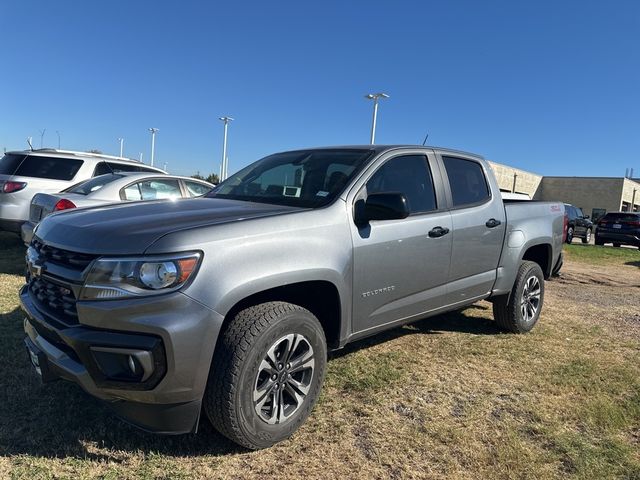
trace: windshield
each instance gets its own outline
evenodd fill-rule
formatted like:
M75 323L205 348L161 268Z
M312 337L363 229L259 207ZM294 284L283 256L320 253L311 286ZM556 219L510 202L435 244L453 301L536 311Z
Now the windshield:
M600 220L604 221L623 222L629 222L638 221L640 218L640 214L628 213L608 213Z
M104 174L86 181L81 182L72 186L62 192L87 195L96 191L100 189L105 185L123 177L122 175L114 174Z
M321 149L279 153L263 158L230 177L205 196L311 208L315 208L327 205L336 199L349 182L372 155L373 150L339 149Z

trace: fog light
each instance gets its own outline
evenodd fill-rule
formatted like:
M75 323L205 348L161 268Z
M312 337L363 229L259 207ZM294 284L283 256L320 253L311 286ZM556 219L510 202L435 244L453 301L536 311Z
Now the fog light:
M143 382L151 376L154 370L153 354L149 351L128 349L112 347L102 347L92 346L90 349L92 353L96 364L103 375L109 380L113 381L136 382Z

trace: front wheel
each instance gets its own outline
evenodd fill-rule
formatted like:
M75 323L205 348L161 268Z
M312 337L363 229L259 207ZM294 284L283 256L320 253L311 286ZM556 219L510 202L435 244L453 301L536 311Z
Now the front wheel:
M585 235L582 239L582 243L584 244L588 244L589 243L591 239L592 231L589 227L586 231Z
M507 300L506 296L496 298L493 303L494 318L499 327L506 331L514 333L525 333L530 331L538 321L544 300L544 278L542 270L537 263L529 261L523 261L519 268L515 283Z
M266 448L288 437L299 428L309 415L319 396L325 373L327 358L327 349L325 337L321 324L311 312L299 306L283 302L269 302L249 307L240 311L233 317L223 332L216 348L203 403L206 415L217 430L233 441L250 449Z

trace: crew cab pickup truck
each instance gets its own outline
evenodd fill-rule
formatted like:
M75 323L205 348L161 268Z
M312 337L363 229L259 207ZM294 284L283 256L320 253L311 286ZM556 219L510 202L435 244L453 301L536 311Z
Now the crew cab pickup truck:
M562 203L503 202L493 172L481 156L451 150L413 146L354 146L290 151L269 156L239 171L202 198L144 202L67 211L48 216L37 227L27 253L27 283L19 292L25 315L25 341L32 363L44 381L61 378L78 383L87 392L109 403L119 416L147 430L165 433L195 432L202 412L223 435L250 449L265 448L291 435L305 420L317 401L326 371L327 351L375 333L487 299L492 302L497 327L509 332L526 333L538 322L543 305L545 281L560 264L564 233L564 212Z

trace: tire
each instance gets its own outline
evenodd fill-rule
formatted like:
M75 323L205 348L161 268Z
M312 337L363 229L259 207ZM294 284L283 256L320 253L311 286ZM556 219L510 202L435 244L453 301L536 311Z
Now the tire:
M599 239L597 235L596 234L594 241L595 245L599 246L603 246L605 242L604 241L604 240Z
M544 300L544 278L542 270L537 263L529 261L523 261L520 266L510 295L496 298L493 303L494 318L499 327L503 330L514 333L525 333L530 331L538 321ZM528 293L528 289L539 285L537 297ZM533 299L538 298L534 308ZM523 302L526 296L527 302L526 306ZM527 309L523 314L523 307Z
M205 413L214 427L227 438L249 449L267 448L287 438L297 430L309 415L319 396L326 370L327 354L326 340L321 324L311 312L299 306L283 302L269 302L245 308L237 313L223 331L216 347L203 402ZM289 357L293 362L277 361ZM272 375L278 376L274 381Z
M588 244L589 243L591 239L592 231L590 228L588 228L585 233L585 235L582 239L582 243L584 244Z
M619 248L621 245L620 243L613 243L613 247Z
M568 227L567 231L566 242L566 243L571 244L573 239L574 231L573 227Z

